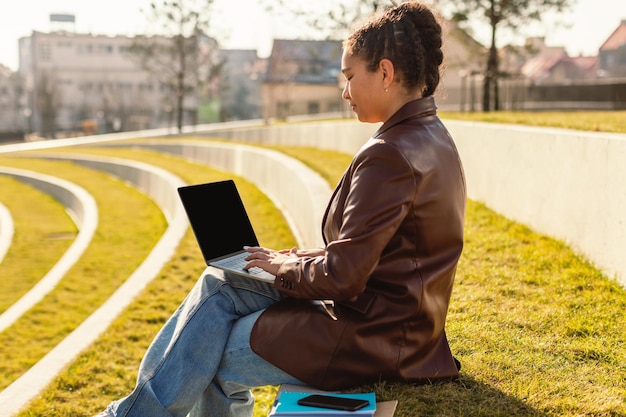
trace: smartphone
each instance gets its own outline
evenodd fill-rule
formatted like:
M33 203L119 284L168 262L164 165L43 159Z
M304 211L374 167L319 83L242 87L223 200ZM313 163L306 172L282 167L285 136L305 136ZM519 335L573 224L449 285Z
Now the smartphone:
M368 405L370 401L359 399L316 394L304 397L297 401L299 405L333 409L351 411L358 410Z

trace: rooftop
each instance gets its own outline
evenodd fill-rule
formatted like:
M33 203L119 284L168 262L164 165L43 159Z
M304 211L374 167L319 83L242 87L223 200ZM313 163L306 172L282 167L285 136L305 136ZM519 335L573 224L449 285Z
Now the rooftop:
M601 46L600 51L615 50L626 46L626 19L622 19L621 23L611 35L607 39Z

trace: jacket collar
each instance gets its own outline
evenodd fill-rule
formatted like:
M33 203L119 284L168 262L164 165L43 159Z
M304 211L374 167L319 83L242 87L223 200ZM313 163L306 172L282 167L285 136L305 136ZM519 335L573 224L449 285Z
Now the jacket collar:
M437 107L433 96L430 96L422 98L416 100L410 101L403 106L386 121L373 135L374 138L378 137L383 133L392 127L405 121L412 119L435 115Z

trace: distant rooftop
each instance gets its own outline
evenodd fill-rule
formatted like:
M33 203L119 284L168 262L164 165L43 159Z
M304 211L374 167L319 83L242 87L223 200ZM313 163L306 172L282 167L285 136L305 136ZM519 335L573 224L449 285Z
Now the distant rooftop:
M601 51L614 50L618 49L622 47L626 46L626 19L623 19L620 24L617 28L608 38L602 45L600 48Z
M288 81L312 84L336 84L340 69L340 62L342 51L342 41L325 40L321 41L307 40L297 40L275 39L273 45L272 52L268 60L266 82L283 82Z

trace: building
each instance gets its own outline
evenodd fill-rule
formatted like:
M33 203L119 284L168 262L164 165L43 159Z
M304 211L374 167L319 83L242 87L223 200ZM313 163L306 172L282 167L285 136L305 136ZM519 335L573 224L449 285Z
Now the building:
M626 19L623 19L620 24L601 46L599 52L599 64L600 76L607 78L608 77L626 77Z
M440 109L453 111L477 108L480 104L481 96L479 92L482 88L482 77L478 77L484 70L486 63L487 49L454 22L450 21L444 21L444 30L446 34L442 48L444 53L443 71L439 87L435 95Z
M19 40L20 66L17 75L0 66L0 136L13 137L29 132L48 137L170 127L176 124L175 99L170 86L143 70L136 58L129 53L129 47L139 39L168 42L168 38L156 37L152 38L82 34L66 30L58 30L50 33L35 32ZM319 41L278 39L274 41L270 58L260 59L254 50L220 50L222 65L219 77L213 79L213 67L201 67L191 76L197 80L185 95L183 106L183 124L205 123L217 120L268 119L299 115L341 112L352 115L341 96L344 80L340 72L341 42L332 40ZM623 108L623 87L604 82L626 77L626 19L604 43L596 57L569 57L563 48L546 46L543 38L530 38L525 46L504 48L500 51L499 100L501 109L528 109L557 108L565 103L570 107L611 108ZM436 97L440 110L480 110L487 49L452 22L446 22L442 79ZM201 41L197 57L207 56L210 63L216 50L214 40ZM602 88L592 88L602 80Z
M55 136L57 131L91 133L151 127L149 121L155 99L155 86L149 82L146 73L139 70L125 53L132 40L126 37L98 36L61 31L50 33L35 32L19 40L20 62L18 72L33 82L29 96L32 111L32 124L35 130L48 137Z
M29 130L28 122L30 113L30 109L27 104L27 98L25 94L25 83L21 76L0 64L0 142L21 140Z
M164 127L172 127L175 123L175 99L170 89L159 82L140 66L136 59L127 50L139 37L93 35L62 31L47 33L34 31L32 35L19 40L20 61L19 66L19 75L31 83L27 90L28 106L32 111L29 122L33 130L46 137L55 137L61 135L102 133ZM195 124L198 105L196 92L186 95L183 105L183 124Z
M342 49L340 41L328 40L324 41L276 39L273 43L272 51L267 63L267 70L261 86L261 99L263 107L264 118L277 118L284 119L291 115L315 114L341 111L342 107L341 89L339 82Z
M274 40L272 52L268 60L266 76L262 86L262 100L266 118L271 117L284 118L290 115L311 114L341 111L350 114L341 96L343 85L340 65L342 51L341 42L329 40L325 41L282 40ZM469 75L480 71L485 64L486 49L453 22L446 22L448 36L444 45L444 70L439 89L435 92L439 107L444 110L456 110L467 105L472 100L479 101L479 94L471 94L470 84L475 79Z
M547 83L551 83L575 80L585 80L597 78L598 60L597 56L588 56L570 57L566 52L564 47L556 46L546 46L544 37L527 38L526 45L518 50L523 52L517 54L522 57L518 71L529 81L535 84Z
M223 65L221 71L219 86L220 110L220 121L256 119L262 117L261 100L261 83L266 71L267 60L259 58L256 50L220 50Z
M600 69L600 60L598 55L570 57L562 46L546 46L543 38L528 38L525 46L507 48L505 56L509 70L519 72L523 83L521 99L515 109L534 110L557 110L582 109L601 110L620 109L625 105L624 94L625 82L617 78L609 78L606 73Z

